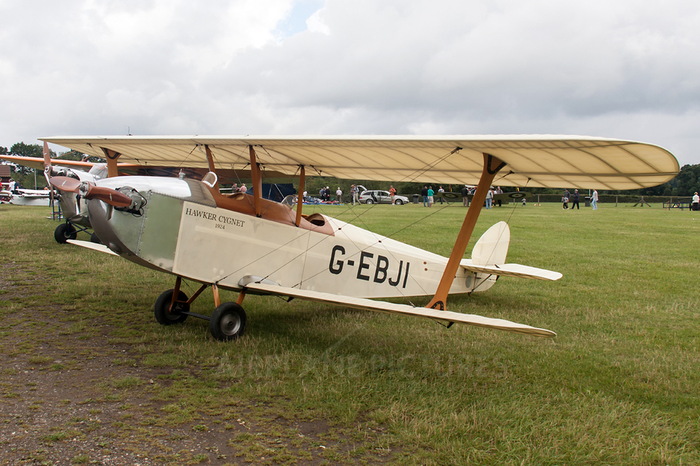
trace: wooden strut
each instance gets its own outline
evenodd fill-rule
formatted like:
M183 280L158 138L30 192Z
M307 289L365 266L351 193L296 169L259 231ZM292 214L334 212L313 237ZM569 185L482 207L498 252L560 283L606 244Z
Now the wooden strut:
M173 294L169 311L171 313L176 303L180 302L188 305L192 304L209 285L210 284L202 284L198 290L186 301L178 301L180 291L182 282L182 277L176 275L176 280L175 285L173 290ZM211 284L214 297L216 307L220 306L220 299L218 287L216 283ZM241 301L242 303L242 298L239 296L239 305ZM242 292L243 296L246 294Z
M213 155L208 145L205 145L205 150L208 164L208 168L210 172L216 174L215 166L214 164ZM219 190L218 176L216 182L213 187L213 188L218 194Z
M180 276L177 276L171 300L171 304L168 310L171 313L176 303L178 298L182 280Z
M252 182L254 207L257 218L262 216L261 207L262 185L262 180L259 166L256 159L256 154L252 145L249 146Z
M300 176L299 187L297 195L297 203L296 218L295 223L298 228L301 222L302 216L303 197L303 193L305 189L305 169L303 165L300 168Z
M474 197L468 210L456 241L440 281L435 295L426 307L429 308L445 310L446 306L447 297L470 239L486 198L487 193L495 176L506 164L499 159L489 154L483 153L484 164L481 177L477 186Z
M107 161L107 169L109 178L118 176L118 166L117 162L121 154L117 152L110 150L112 149L101 148L106 157Z
M218 286L215 284L211 284L212 288L215 306L215 307L219 307L221 303Z

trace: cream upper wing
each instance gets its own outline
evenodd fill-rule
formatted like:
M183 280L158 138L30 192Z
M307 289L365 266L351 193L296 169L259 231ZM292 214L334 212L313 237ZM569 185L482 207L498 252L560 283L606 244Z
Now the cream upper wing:
M569 187L624 190L660 185L676 176L680 165L670 152L656 145L632 141L581 136L535 135L470 136L319 136L315 137L235 136L53 137L41 139L91 155L105 157L106 150L120 155L119 162L147 165L207 168L205 145L212 151L217 168L244 169L250 166L249 147L253 147L262 169L293 175L303 165L308 176L320 175L348 179L374 180L453 184L476 184L481 176L484 153L495 156L508 165L499 173L496 183L502 186Z

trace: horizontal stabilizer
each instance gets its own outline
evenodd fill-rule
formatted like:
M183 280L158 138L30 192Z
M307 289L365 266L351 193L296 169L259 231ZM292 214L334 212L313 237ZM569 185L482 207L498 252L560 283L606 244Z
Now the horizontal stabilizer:
M112 251L106 246L102 244L91 242L79 240L72 240L68 239L67 242L81 247L113 255L118 255Z
M517 264L485 265L474 265L468 260L463 260L460 265L464 269L471 272L495 275L534 279L555 281L562 277L561 273L544 269Z
M420 317L447 322L454 322L518 333L542 337L553 337L557 334L549 330L538 328L501 319L489 318L471 314L465 314L447 311L442 311L433 309L366 299L312 291L267 284L251 283L245 286L247 292L278 295L292 297L319 302L335 304L352 308Z

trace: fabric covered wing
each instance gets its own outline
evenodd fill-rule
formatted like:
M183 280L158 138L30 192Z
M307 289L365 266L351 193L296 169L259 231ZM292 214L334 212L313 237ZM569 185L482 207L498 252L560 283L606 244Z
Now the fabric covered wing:
M566 187L625 190L659 185L673 178L679 172L679 164L670 152L658 146L639 142L582 136L536 135L492 135L482 136L457 135L453 136L307 136L289 137L263 136L134 136L50 137L41 139L94 156L105 157L107 152L120 154L118 162L146 165L207 168L205 145L212 151L216 169L247 169L250 163L249 146L253 147L262 169L290 175L297 173L300 166L305 165L307 176L330 176L343 179L417 182L448 184L476 184L481 176L484 152L497 157L507 164L495 181L499 186Z
M557 334L549 330L538 328L501 319L489 318L471 314L467 314L424 308L373 300L298 289L269 284L251 283L245 286L247 291L252 292L293 297L308 300L333 304L353 308L388 313L393 313L425 318L447 322L454 322L541 337L553 337Z

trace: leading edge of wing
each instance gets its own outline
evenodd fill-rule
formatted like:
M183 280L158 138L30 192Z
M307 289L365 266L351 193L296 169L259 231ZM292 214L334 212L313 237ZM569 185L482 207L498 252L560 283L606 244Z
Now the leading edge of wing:
M454 322L541 337L553 337L557 334L550 330L538 328L501 319L490 318L471 314L465 314L406 305L345 296L307 290L303 290L276 285L257 283L251 283L244 286L248 291L292 297L313 301L328 303L359 309L388 313L393 313L425 318L447 322Z
M553 281L561 279L563 275L561 273L544 269L517 264L485 265L475 265L464 259L459 266L471 272L503 276Z

